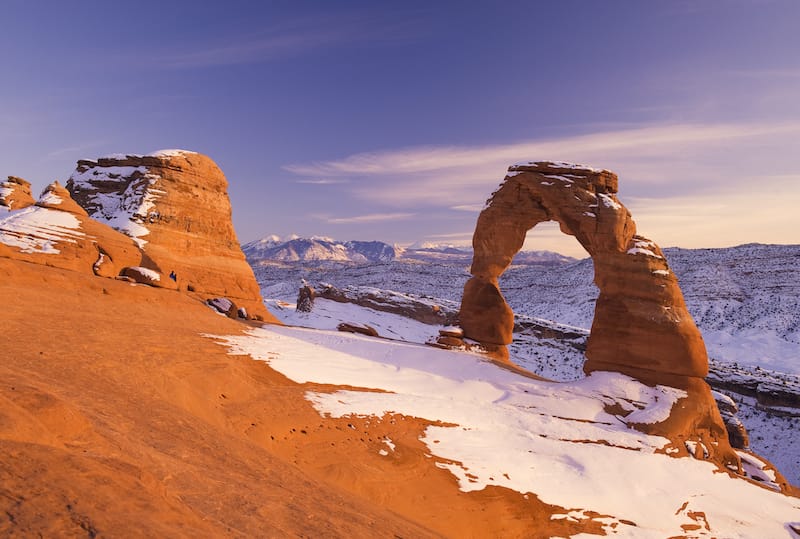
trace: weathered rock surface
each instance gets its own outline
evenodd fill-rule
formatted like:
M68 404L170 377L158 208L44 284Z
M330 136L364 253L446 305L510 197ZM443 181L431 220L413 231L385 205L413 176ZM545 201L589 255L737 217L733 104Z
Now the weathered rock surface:
M166 278L158 272L141 266L135 266L133 267L124 267L119 273L120 276L129 278L132 281L140 284L144 284L158 288L177 289L177 285L171 280Z
M367 287L349 287L337 288L329 284L321 284L314 289L314 296L342 303L351 303L378 311L396 314L410 318L426 324L442 325L449 325L455 320L456 314L435 302L418 297Z
M45 188L35 205L42 208L57 210L73 214L78 216L87 217L88 215L86 211L72 199L70 193L57 181L55 181Z
M165 275L174 273L178 289L193 290L203 298L223 296L230 298L253 314L269 321L277 321L264 309L259 287L240 247L231 220L231 207L227 192L227 181L223 173L209 157L197 153L180 150L166 150L147 155L116 155L95 160L81 160L66 185L76 201L95 219L106 223L134 239L142 249L144 261L142 265Z
M340 331L360 334L373 337L379 337L378 332L373 327L366 324L351 323L343 322L338 324L337 329Z
M676 375L704 377L707 373L707 357L702 338L686 308L677 281L658 246L646 238L636 235L636 228L629 212L616 198L617 178L612 172L544 162L512 166L503 184L492 196L478 220L473 240L474 255L472 269L473 278L466 285L459 317L467 337L497 345L510 344L513 327L513 314L500 292L497 281L523 243L526 232L540 222L554 220L558 222L562 231L575 237L592 257L595 265L595 282L600 291L590 338L588 342L586 370L611 370L637 375L643 370Z
M218 312L225 315L230 318L236 318L239 310L236 304L228 298L222 297L217 298L210 298L205 303Z
M299 312L311 312L314 304L314 298L316 297L316 293L313 287L306 283L303 283L298 292L298 296L296 304L296 310Z
M668 437L674 444L678 454L686 454L685 442L692 440L708 449L703 454L722 465L740 470L739 459L729 445L727 432L709 388L702 378L708 374L708 360L702 337L686 307L676 279L659 247L648 239L638 235L630 213L617 199L618 179L614 173L564 163L534 162L510 167L504 181L479 216L473 238L474 255L471 270L473 276L465 285L459 317L465 336L507 355L504 347L512 341L514 317L498 286L498 278L507 268L523 244L527 231L542 221L556 221L564 233L575 237L592 257L595 269L594 281L600 292L587 345L584 369L587 373L600 370L622 372L647 383L668 385L686 391L687 397L674 407L667 421L639 426L643 431Z
M0 205L13 210L21 209L34 204L35 201L31 193L30 187L30 183L23 179L13 176L8 176L6 181L0 182Z
M123 267L139 265L142 259L141 252L131 239L108 226L90 219L87 214L70 196L68 191L56 182L46 187L37 203L16 210L16 202L8 213L0 218L0 256L76 271L111 277L116 276Z

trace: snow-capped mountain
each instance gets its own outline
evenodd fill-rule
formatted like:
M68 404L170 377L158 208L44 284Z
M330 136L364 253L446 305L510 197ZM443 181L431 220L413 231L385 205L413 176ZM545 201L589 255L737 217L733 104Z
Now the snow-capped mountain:
M397 256L398 250L389 244L377 241L352 241L340 242L330 238L320 237L305 238L293 237L285 241L273 235L243 245L242 249L251 265L256 265L262 262L332 261L341 262L363 263L376 262L389 262Z
M331 238L314 236L310 238L303 238L292 236L283 240L274 234L241 246L249 261L254 267L263 263L280 262L301 262L322 261L349 262L357 264L380 262L389 262L396 259L433 263L470 265L472 258L472 247L462 246L424 242L417 242L408 247L403 248L378 241L338 241ZM575 262L576 259L557 253L548 251L521 251L514 257L514 264L533 265L557 265Z

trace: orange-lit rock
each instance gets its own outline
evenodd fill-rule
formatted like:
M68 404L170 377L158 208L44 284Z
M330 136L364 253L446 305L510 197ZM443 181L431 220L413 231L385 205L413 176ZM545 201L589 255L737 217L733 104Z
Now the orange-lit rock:
M658 246L646 238L636 235L636 228L629 212L616 198L617 178L612 172L544 162L513 166L500 188L494 193L478 219L473 239L474 257L471 271L473 276L465 288L460 315L461 324L467 338L502 346L512 340L513 315L499 292L497 280L522 246L527 231L542 221L557 221L564 233L574 236L592 257L595 267L595 283L600 291L588 345L586 370L612 370L636 375L641 370L674 375L704 377L707 373L707 356L702 338L685 306L677 281Z
M4 206L11 210L21 209L31 205L35 202L30 189L30 183L23 179L13 176L8 176L6 181L0 182L0 206Z
M142 253L132 239L106 225L93 220L70 196L69 192L56 181L44 190L41 197L35 204L11 211L4 215L0 213L0 256L86 273L110 277L115 277L124 266L137 266L142 261Z
M172 274L179 290L191 290L204 298L224 296L230 298L249 312L270 321L276 321L264 308L259 287L240 247L231 219L232 211L227 192L227 181L223 173L209 157L193 152L178 150L166 150L147 155L119 155L93 160L82 160L66 185L73 197L93 218L106 223L133 238L141 247L143 254L142 266L166 275Z
M527 231L542 221L556 221L564 233L575 237L592 257L595 270L594 281L600 291L587 348L584 369L587 373L600 370L622 372L647 383L670 385L687 391L687 396L666 422L641 427L646 431L666 436L675 442L696 440L709 448L710 457L719 464L738 467L738 459L729 446L724 425L708 386L703 380L708 371L707 353L700 333L686 307L678 284L660 248L651 240L638 235L629 211L617 199L618 178L613 172L560 163L540 162L512 166L503 182L479 216L473 238L474 257L471 272L473 276L465 285L459 317L465 337L479 341L502 359L504 347L512 341L513 315L499 289L498 278L510 264L513 257L522 247Z

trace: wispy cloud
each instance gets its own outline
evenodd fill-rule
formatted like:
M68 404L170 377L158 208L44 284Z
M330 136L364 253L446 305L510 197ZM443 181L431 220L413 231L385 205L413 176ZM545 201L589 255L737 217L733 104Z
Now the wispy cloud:
M105 144L105 141L92 141L87 143L60 148L49 151L46 155L46 159L56 159L73 154L84 152L101 146Z
M461 205L450 206L450 209L458 211L471 212L476 213L482 211L485 205L477 204L465 204Z
M407 219L415 216L415 213L405 213L397 212L395 213L378 213L348 217L326 218L326 221L330 224L358 224L391 221Z
M736 76L748 78L752 78L762 80L766 79L771 80L777 79L787 81L800 81L800 68L784 68L782 69L763 69L735 70L729 71L726 73Z
M338 160L289 165L285 169L299 176L336 179L346 177L352 181L345 194L384 208L420 212L476 212L501 181L509 164L522 161L544 160L576 162L613 170L620 176L620 199L630 208L642 231L663 245L708 246L756 241L784 243L797 242L796 230L800 229L800 189L795 156L800 155L800 122L775 123L690 125L671 125L615 130L569 137L516 142L506 145L422 147L355 154ZM555 227L543 235L538 225L539 241L551 246L566 239ZM575 254L581 251L574 239L566 238Z
M343 184L350 183L350 180L346 179L334 178L321 178L319 179L299 179L294 183L303 184L320 185L324 185Z
M186 69L259 63L293 56L317 49L346 44L369 42L373 44L414 40L421 27L419 23L425 21L423 11L405 10L398 16L384 10L363 10L347 12L341 8L333 12L283 19L257 33L244 36L226 37L224 41L210 42L201 41L190 50L161 53L157 62L161 67Z
M305 32L289 33L277 31L268 35L252 36L248 39L225 45L211 46L190 51L162 55L158 63L161 67L170 68L195 68L256 63L296 54L328 44L334 43L344 37L337 32L331 31L314 32L309 29Z
M363 199L404 208L441 203L464 210L481 203L502 178L508 166L516 162L532 160L559 160L582 163L613 170L623 178L623 189L637 196L643 190L652 192L671 191L700 192L758 174L773 174L795 169L787 157L800 154L800 123L755 124L675 125L619 130L563 138L526 141L502 145L447 147L422 147L355 154L339 160L287 165L284 169L297 175L318 178L351 178L353 195Z

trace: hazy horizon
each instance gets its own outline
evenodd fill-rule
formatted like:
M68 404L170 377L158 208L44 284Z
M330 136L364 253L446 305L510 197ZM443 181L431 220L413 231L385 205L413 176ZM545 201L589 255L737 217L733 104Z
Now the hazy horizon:
M66 180L79 160L115 153L145 153L164 148L184 148L208 154L228 177L236 231L242 244L272 234L324 235L343 240L377 240L401 244L423 241L469 244L479 210L513 163L532 160L570 161L612 170L620 176L619 199L629 208L640 232L664 247L720 247L752 243L800 243L800 173L794 159L800 152L800 35L796 30L800 4L791 0L672 1L667 3L566 1L562 2L442 3L407 2L400 6L351 1L220 5L143 1L135 7L91 1L77 3L9 1L0 10L9 24L0 38L0 66L8 82L0 88L0 174L26 177L37 192L53 179ZM525 248L585 256L581 247L551 224L535 228Z

